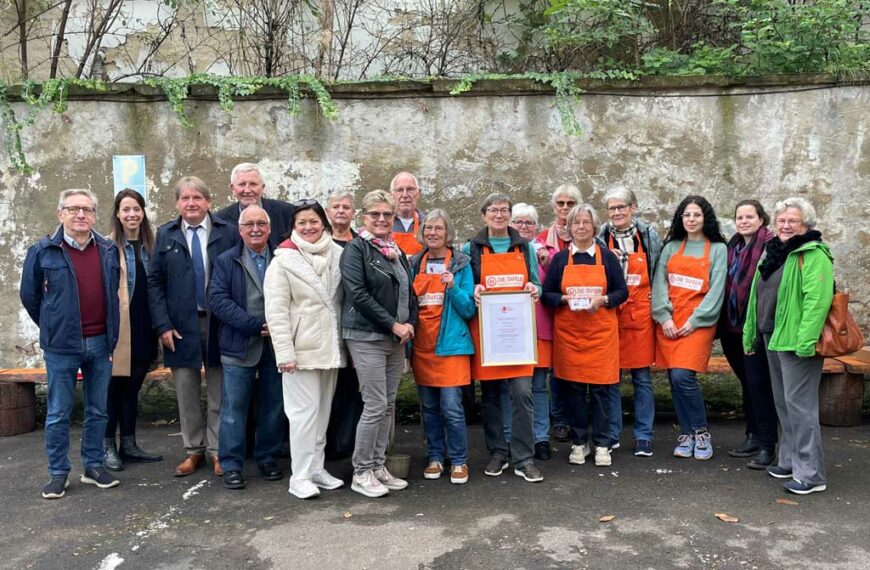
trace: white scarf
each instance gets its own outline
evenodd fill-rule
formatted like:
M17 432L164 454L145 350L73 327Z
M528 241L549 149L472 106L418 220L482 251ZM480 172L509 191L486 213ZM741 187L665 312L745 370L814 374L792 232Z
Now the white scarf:
M330 272L325 270L331 265L334 250L331 235L325 230L317 242L312 243L305 240L294 230L291 235L291 240L297 247L303 259L307 261L324 284L328 291L331 285L330 280Z

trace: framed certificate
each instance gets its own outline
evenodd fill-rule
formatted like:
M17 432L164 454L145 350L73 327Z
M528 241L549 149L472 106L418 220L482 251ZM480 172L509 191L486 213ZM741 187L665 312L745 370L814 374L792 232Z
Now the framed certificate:
M482 292L480 296L479 319L481 346L481 365L485 367L490 366L537 364L537 337L534 299L529 291L513 292Z

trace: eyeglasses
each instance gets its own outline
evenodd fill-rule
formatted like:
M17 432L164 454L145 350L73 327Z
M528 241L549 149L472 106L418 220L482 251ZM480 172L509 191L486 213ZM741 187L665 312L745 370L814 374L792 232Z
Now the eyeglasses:
M392 189L391 191L397 193L405 193L410 194L415 192L419 190L419 188L411 186L407 186L409 187L397 187Z
M511 222L511 225L515 226L526 227L533 227L537 224L533 221L523 220L515 220Z
M485 210L487 214L496 215L501 215L506 216L510 214L510 208L496 208L490 207Z
M295 201L292 205L296 208L300 208L313 206L319 203L316 199L306 198Z
M96 211L95 208L79 206L64 206L60 208L70 214L75 215L82 213L89 216L94 215Z
M382 211L369 211L365 213L373 219L390 219L394 216L394 212Z
M434 231L441 232L446 232L446 227L442 226L424 225L423 227L423 231L426 232L430 232Z
M557 207L561 208L568 207L572 207L576 205L576 201L569 201L557 200L555 203Z
M775 221L776 225L785 226L799 226L803 225L803 220L795 219L789 219L779 218Z
M609 206L607 208L608 212L613 213L622 212L626 210L629 206L625 204Z
M582 220L577 220L573 221L571 225L574 226L593 226L593 223L589 220L584 220L586 219Z
M271 224L267 221L253 221L251 222L245 222L238 224L242 227L248 229L256 227L257 228L264 228L269 226Z

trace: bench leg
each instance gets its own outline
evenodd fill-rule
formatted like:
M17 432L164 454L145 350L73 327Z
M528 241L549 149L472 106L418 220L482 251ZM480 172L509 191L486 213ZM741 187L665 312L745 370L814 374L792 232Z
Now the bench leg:
M35 386L32 382L24 383L0 382L0 436L12 436L30 432L36 429Z
M820 423L824 425L842 427L855 426L861 424L861 413L864 391L864 383L861 375L844 372L823 374L819 392L819 415Z

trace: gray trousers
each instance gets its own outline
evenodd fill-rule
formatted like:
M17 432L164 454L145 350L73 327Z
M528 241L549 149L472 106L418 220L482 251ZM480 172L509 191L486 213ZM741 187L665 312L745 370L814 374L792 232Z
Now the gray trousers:
M824 359L818 356L807 358L798 357L794 352L779 352L767 350L767 356L769 365L774 401L782 432L779 442L778 465L793 472L793 478L803 483L814 485L826 484L826 480L819 419L819 389ZM771 334L764 334L765 346L769 345Z
M358 424L352 461L355 475L360 475L370 470L384 466L397 393L403 370L405 349L403 345L391 339L373 341L346 340L346 344L352 357L357 374L364 407Z
M203 455L207 449L210 454L217 455L219 447L220 412L222 396L223 368L219 367L206 367L207 401L207 421L203 421L201 407L201 370L197 368L171 368L175 386L183 441L187 455ZM206 355L207 323L206 317L199 317L200 340L202 354Z
M480 381L482 398L482 406L485 442L487 449L491 456L497 455L505 459L511 455L516 468L532 460L534 452L534 437L533 433L534 407L532 391L532 376L500 380L488 380ZM507 386L510 395L511 407L511 442L509 447L505 439L501 393L503 383Z

